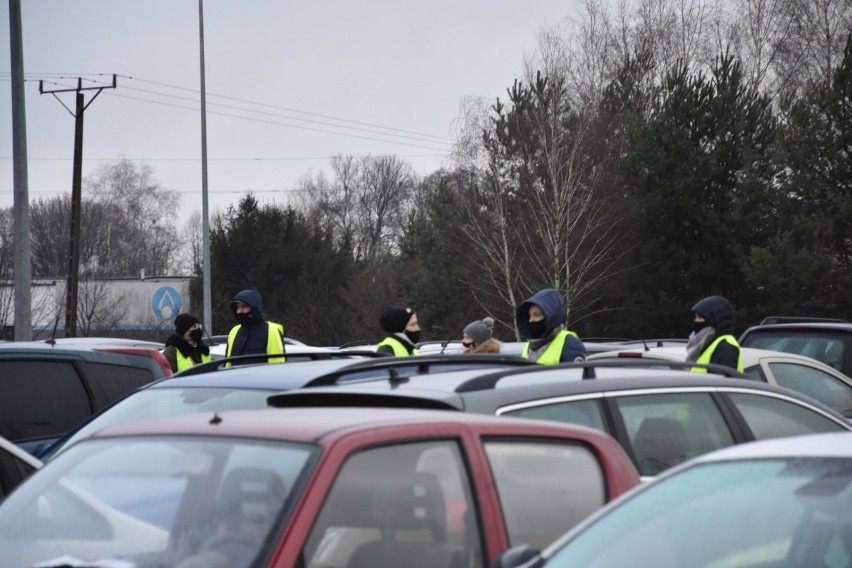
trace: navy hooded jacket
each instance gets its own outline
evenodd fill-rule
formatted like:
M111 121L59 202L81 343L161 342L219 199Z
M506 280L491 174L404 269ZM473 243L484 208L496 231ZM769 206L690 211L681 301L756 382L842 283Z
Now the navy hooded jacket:
M550 337L556 329L563 324L565 309L562 298L558 291L552 288L548 288L538 291L519 305L516 311L516 324L521 335L526 339L531 339L531 348L537 338L530 338L529 323L529 310L532 305L538 305L543 312L545 325L545 332L542 337ZM572 336L566 338L560 358L560 362L572 362L585 357L585 348L582 341ZM537 349L543 349L543 345Z
M230 356L266 353L268 334L268 327L265 320L261 295L255 290L248 289L240 292L233 297L230 304L231 310L236 314L236 302L244 303L251 308L252 320L248 325L242 325L228 354Z
M724 335L733 335L735 324L735 313L733 307L728 300L721 296L709 296L699 301L692 307L691 311L705 319L715 330L714 336L705 343L708 347L713 340ZM739 356L739 349L726 342L722 342L716 347L709 362L728 366L736 369Z

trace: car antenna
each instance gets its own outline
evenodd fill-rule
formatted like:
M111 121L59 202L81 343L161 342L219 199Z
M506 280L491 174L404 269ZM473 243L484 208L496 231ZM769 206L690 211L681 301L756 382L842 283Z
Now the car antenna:
M214 416L211 419L209 423L213 425L217 425L223 421L223 419L217 414L219 413L214 412Z
M645 339L643 337L642 342L644 349L644 351L648 352L650 350L647 344Z

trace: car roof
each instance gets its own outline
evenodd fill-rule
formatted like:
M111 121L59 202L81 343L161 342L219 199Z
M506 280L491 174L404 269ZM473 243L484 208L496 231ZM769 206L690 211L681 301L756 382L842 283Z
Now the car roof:
M801 331L816 330L829 332L833 331L838 332L852 332L852 322L845 322L841 320L831 321L817 321L806 319L800 321L782 323L762 324L749 327L742 335L741 339L747 335L753 333L757 333L777 331L785 331L794 330Z
M687 371L653 368L654 361L633 360L601 361L501 370L464 371L409 377L398 380L390 379L343 383L336 386L305 388L272 396L269 403L275 406L323 406L347 404L412 406L466 410L480 408L485 402L496 407L548 397L592 394L607 392L655 389L741 389L766 392L795 399L811 406L817 404L792 391L747 378L734 378L708 373L699 376ZM582 379L588 368L593 368L597 376L594 380ZM835 415L833 411L820 405L820 409Z
M810 364L836 372L837 370L818 360L801 354L747 347L741 347L740 352L743 358L745 368L758 363L763 359L767 358L792 360ZM628 357L630 353L640 354L644 357L680 361L685 360L687 352L685 347L654 347L644 350L622 350L598 353L590 356L591 361L611 357L621 358Z
M277 390L283 390L301 387L310 380L318 376L327 374L355 363L359 359L349 358L305 361L293 361L280 364L270 364L264 363L221 368L214 371L199 374L183 375L179 374L152 384L149 388L176 388L199 387L222 388L243 388Z
M543 435L571 436L579 439L605 441L607 445L615 442L606 434L583 426L518 418L507 418L478 414L416 409L384 409L353 407L344 407L327 412L318 412L314 409L266 409L180 415L126 423L105 428L94 434L92 438L134 435L216 435L290 440L308 442L317 442L327 437L384 428L395 429L403 426L432 424L439 428L463 425L488 428L510 434L536 433Z
M725 448L694 458L691 463L714 462L748 459L790 458L801 457L827 457L852 458L852 432L832 432L828 433L812 434L750 442Z

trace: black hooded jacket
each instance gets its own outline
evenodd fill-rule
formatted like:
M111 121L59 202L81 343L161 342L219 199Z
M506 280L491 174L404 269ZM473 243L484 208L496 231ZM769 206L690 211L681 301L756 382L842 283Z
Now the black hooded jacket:
M241 324L233 343L229 348L227 355L232 356L266 353L269 328L264 316L262 299L260 293L255 290L243 290L234 296L231 301L231 309L236 315L236 302L244 303L251 308L251 321L246 324Z
M702 317L715 329L715 333L706 343L707 347L716 339L725 335L733 336L735 325L735 312L729 301L721 296L710 296L701 300L692 307L691 311ZM737 369L739 354L739 349L727 342L723 341L717 346L710 359L710 363L725 365Z

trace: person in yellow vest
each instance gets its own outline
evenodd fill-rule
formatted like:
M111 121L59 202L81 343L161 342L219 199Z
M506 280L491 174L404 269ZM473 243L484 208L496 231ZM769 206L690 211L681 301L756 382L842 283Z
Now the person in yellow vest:
M197 318L187 313L182 313L175 317L174 323L176 332L168 337L165 343L166 347L163 354L168 361L173 372L180 372L196 364L211 361L210 348L202 341L203 333L201 324Z
M516 323L519 333L527 341L521 356L541 364L557 364L567 362L580 362L585 360L585 346L575 332L566 329L564 323L565 307L561 296L558 291L552 288L548 288L539 291L519 305L516 311Z
M713 363L727 366L743 372L743 364L740 345L733 334L735 325L735 315L734 308L728 300L721 296L709 296L696 303L691 309L693 316L693 330L689 337L687 344L687 361L693 361L703 364ZM706 369L695 367L691 371L701 373L707 373Z
M421 332L416 312L408 307L395 306L387 309L379 318L379 324L386 336L376 347L376 352L397 356L403 356L418 355L416 345L420 339Z
M230 303L230 308L238 323L229 331L227 346L226 357L254 354L285 354L284 326L278 323L267 321L264 315L262 299L259 291L248 289L240 292L233 297ZM276 363L285 361L284 357L268 358L268 363ZM229 363L225 366L237 365L241 363Z

